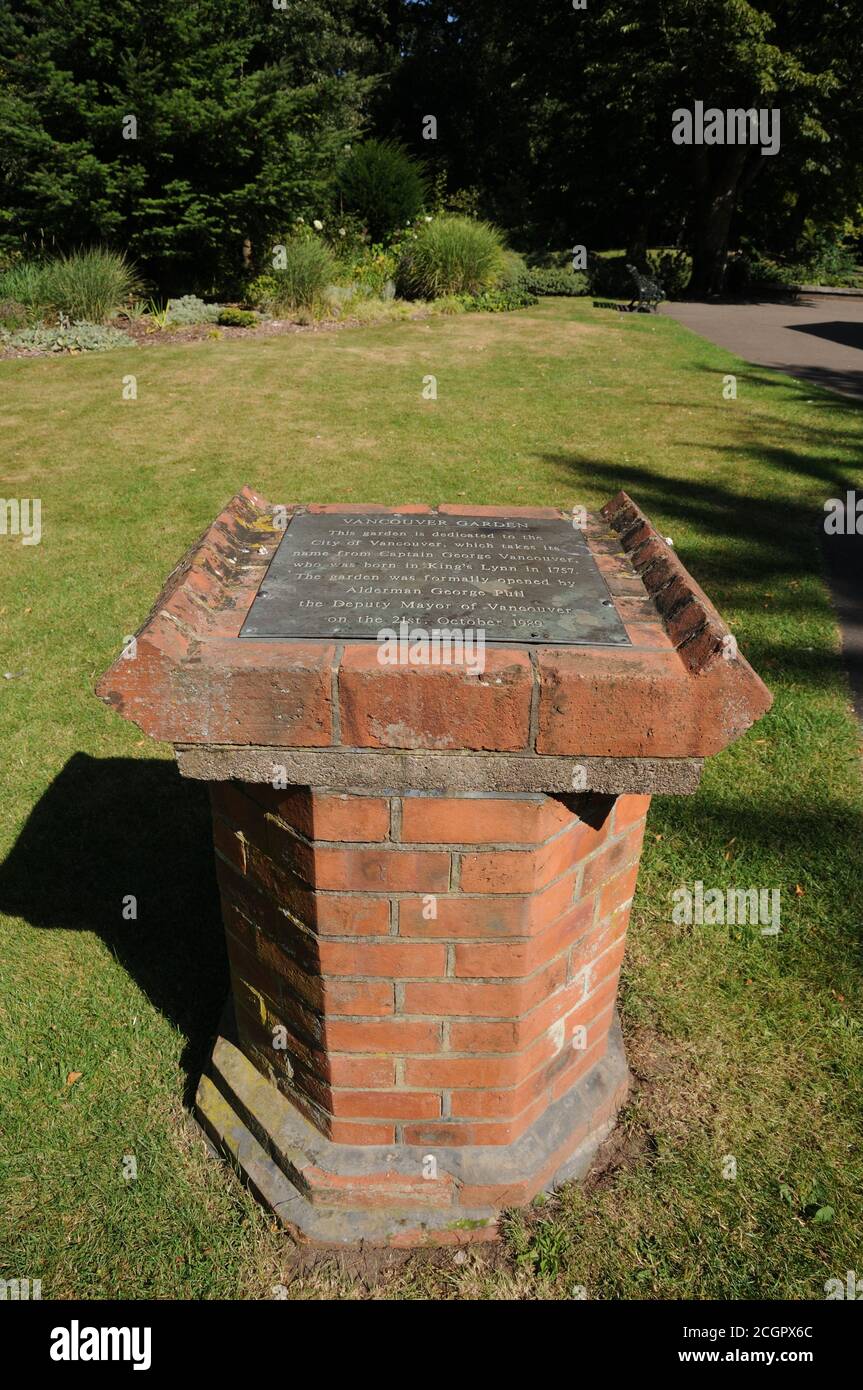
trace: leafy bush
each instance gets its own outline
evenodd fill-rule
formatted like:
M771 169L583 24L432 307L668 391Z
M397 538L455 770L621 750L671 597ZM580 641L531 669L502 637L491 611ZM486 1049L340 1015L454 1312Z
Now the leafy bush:
M658 281L668 298L674 299L683 295L690 281L692 270L692 259L683 249L668 249L647 253L648 273Z
M338 169L336 181L344 208L364 223L373 242L381 242L395 231L413 221L421 210L426 196L427 184L421 167L397 142L369 140L353 149Z
M339 259L336 271L337 283L364 290L371 296L391 298L395 279L398 269L398 257L392 250L388 250L380 242L357 249L353 255Z
M410 295L431 299L453 294L477 294L492 287L501 274L504 264L504 255L500 233L489 224L462 217L446 215L422 224L403 254L398 275Z
M608 256L604 256L588 252L588 265L587 276L590 293L604 297L631 299L635 288L634 284L626 269L628 257L623 253Z
M186 326L217 322L222 311L222 306L217 304L208 304L195 295L186 295L179 298L169 300L167 308L166 324L176 326Z
M798 253L801 278L818 285L835 286L849 286L857 284L858 275L856 258L841 236L834 232L808 226Z
M124 332L113 327L85 322L77 322L70 325L33 327L4 337L7 346L45 352L69 352L106 351L114 348L135 346L134 341Z
M780 263L752 247L746 247L730 259L726 272L725 287L730 292L766 291L776 293L795 293L804 277L799 267Z
M492 288L464 298L465 307L468 312L506 312L531 306L538 303L538 297L521 286L508 288Z
M527 264L524 258L518 253L505 248L502 253L502 266L496 282L496 288L508 288L516 286L528 272Z
M571 270L534 268L526 270L518 282L530 293L537 296L578 296L588 293L588 278L585 272L575 272Z
M302 309L313 313L320 311L325 302L327 288L336 279L336 263L332 252L325 240L312 234L298 233L283 242L285 265L260 276L249 285L246 295L249 301L270 313L279 314Z
M11 298L2 298L0 302L0 328L13 331L25 327L28 322L28 314L26 306L19 301Z
M220 311L216 322L222 326L249 328L255 326L258 321L258 316L254 312L233 307L226 307Z

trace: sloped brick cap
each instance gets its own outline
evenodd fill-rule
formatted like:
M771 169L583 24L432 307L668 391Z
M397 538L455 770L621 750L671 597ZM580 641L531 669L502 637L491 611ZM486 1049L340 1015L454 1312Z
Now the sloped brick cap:
M344 750L436 750L546 757L697 759L717 752L738 737L771 706L770 694L737 649L721 617L643 513L623 492L589 520L585 534L633 645L626 648L498 644L488 647L486 669L478 675L460 666L427 668L378 665L374 642L294 639L239 639L239 632L283 533L274 521L274 507L244 487L175 568L138 635L134 658L120 657L100 680L96 694L152 737L179 745ZM565 518L568 514L549 508L442 507L445 515ZM429 507L386 508L374 506L296 507L280 511L397 512L432 513Z

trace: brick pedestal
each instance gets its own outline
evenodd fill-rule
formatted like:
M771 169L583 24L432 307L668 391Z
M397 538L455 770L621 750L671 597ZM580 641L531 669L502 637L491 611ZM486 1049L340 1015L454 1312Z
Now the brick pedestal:
M199 1111L211 1137L222 1144L230 1105L236 1146L253 1147L271 1177L267 1201L295 1226L315 1238L333 1205L354 1215L343 1237L410 1242L464 1234L493 1235L500 1208L529 1200L543 1187L588 1162L625 1094L627 1078L619 1046L608 1055L618 980L649 800L646 796L366 795L229 783L212 787L214 838L231 970L236 1047L275 1090L264 1115L254 1113L232 1078L237 1071L255 1081L236 1054L199 1093ZM509 1151L499 1173L488 1150ZM282 1138L286 1125L293 1135L289 1153Z
M242 639L238 635L281 536L268 503L244 490L179 564L140 632L131 659L122 656L101 680L98 694L150 734L173 742L182 773L211 783L214 843L232 976L232 998L196 1101L205 1132L288 1228L313 1242L414 1244L493 1238L500 1211L587 1169L626 1095L628 1075L614 1008L650 796L696 790L703 757L718 752L764 712L771 700L712 605L649 521L623 493L586 524L586 541L628 637L626 646L497 643L489 648L484 671L380 665L373 641ZM442 508L448 517L500 517L497 509ZM563 517L550 509L513 509L507 517ZM384 508L307 509L381 513ZM397 515L435 514L414 506Z

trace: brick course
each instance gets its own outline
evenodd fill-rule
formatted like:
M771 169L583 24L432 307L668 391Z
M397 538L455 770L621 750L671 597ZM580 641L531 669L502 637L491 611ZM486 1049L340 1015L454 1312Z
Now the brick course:
M258 785L222 782L211 786L216 852L241 1046L249 1058L330 1139L353 1144L502 1145L511 1143L603 1057L608 1035L649 798L527 795L337 795L309 788L279 791Z

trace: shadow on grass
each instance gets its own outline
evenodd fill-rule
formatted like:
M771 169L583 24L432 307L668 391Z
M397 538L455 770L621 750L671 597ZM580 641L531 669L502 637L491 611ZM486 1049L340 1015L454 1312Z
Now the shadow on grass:
M214 868L208 799L205 786L181 779L172 761L116 758L100 759L78 752L67 763L34 808L12 850L0 868L0 910L46 929L87 930L97 933L162 1014L171 1020L187 1040L181 1061L192 1088L196 1085L228 990L228 976ZM123 901L130 894L137 899L137 920L123 920Z

